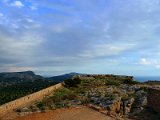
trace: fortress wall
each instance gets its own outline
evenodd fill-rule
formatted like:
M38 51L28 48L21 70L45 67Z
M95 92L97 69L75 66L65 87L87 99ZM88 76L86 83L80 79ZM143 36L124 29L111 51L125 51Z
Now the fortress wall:
M60 84L57 84L53 86L47 88L31 94L15 100L4 104L0 106L0 116L1 116L12 110L17 109L17 108L25 106L35 101L37 101L41 100L46 96L50 94L55 90L62 87L63 85L63 83L58 83Z
M148 102L148 106L154 109L155 111L160 113L160 89L153 88L149 88L148 91L148 98L147 96Z

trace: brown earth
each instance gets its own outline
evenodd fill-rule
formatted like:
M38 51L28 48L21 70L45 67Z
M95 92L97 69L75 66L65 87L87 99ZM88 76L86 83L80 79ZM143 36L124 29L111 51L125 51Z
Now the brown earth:
M25 116L18 117L15 119L13 120L114 120L114 119L103 114L90 108L86 107L81 107L77 108L63 109L54 110L52 111L48 111L43 113L35 113Z

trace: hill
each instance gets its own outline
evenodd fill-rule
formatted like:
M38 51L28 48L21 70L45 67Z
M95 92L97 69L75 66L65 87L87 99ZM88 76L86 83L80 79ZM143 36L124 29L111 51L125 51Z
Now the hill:
M52 80L56 82L61 82L67 79L72 78L72 77L78 75L82 75L79 73L71 72L73 73L70 73L62 75L55 76L47 78L48 80Z
M40 90L42 89L53 85L57 83L56 82L49 80L39 75L36 75L34 72L30 71L25 71L23 72L12 72L0 73L0 105L5 103L16 99L27 95Z
M26 82L31 81L29 82L33 81L32 82L38 79L42 79L43 81L44 78L42 76L38 75L37 76L34 72L30 71L24 71L22 72L8 72L0 73L0 85L6 86L16 84L22 82Z

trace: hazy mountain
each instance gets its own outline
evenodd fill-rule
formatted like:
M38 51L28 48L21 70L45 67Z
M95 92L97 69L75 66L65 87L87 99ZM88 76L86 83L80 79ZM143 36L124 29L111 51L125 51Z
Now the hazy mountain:
M3 83L1 82L6 83L7 82L8 83L12 83L26 81L24 82L29 81L33 81L39 79L44 79L42 76L38 75L37 76L34 72L30 71L24 71L22 72L8 72L0 73L0 82Z
M46 79L53 80L56 82L61 82L65 80L66 79L72 78L72 77L76 75L80 75L80 73L77 73L74 72L66 74L50 77Z

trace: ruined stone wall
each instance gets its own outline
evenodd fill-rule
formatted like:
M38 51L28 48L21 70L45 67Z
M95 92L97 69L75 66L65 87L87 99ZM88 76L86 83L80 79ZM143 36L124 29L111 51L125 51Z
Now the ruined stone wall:
M63 86L63 83L58 83L60 84L57 84L53 86L47 88L34 93L21 98L15 100L8 103L4 104L0 106L0 116L1 116L12 110L13 110L26 105L36 101L38 101L42 99L46 96L50 94L55 90Z
M148 106L154 109L155 111L160 113L160 89L153 88L149 88L148 91L148 98L147 96L148 102Z

